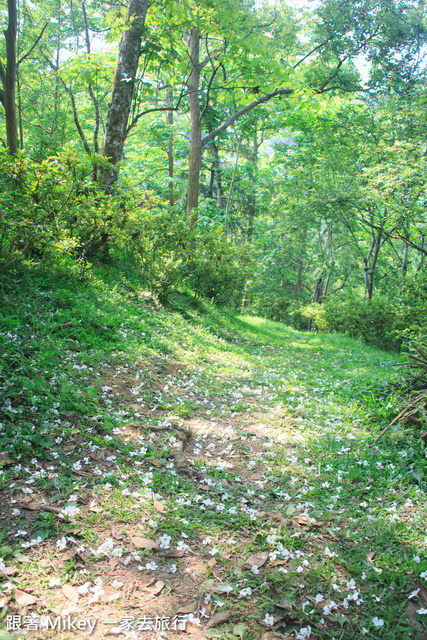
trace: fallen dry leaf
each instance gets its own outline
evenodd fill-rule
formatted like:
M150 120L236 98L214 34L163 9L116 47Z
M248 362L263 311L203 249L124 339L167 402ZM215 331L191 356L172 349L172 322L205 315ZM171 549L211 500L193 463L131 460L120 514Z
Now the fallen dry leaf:
M146 459L145 461L156 467L160 467L160 464L158 460L154 459Z
M207 570L205 563L202 561L195 561L197 562L192 562L189 568L190 571L195 571L201 573L205 573Z
M66 584L62 586L61 591L66 598L76 604L78 603L79 598L79 594L77 590L72 586L68 584Z
M176 613L179 614L195 613L197 609L197 602L193 602L189 604L179 608Z
M208 566L212 568L217 564L217 560L215 558L211 558L208 562Z
M419 583L419 586L420 590L418 594L418 596L423 605L427 605L427 590L425 586L423 584Z
M244 566L248 566L251 567L254 565L261 567L265 564L270 554L266 551L252 556L247 559Z
M148 578L148 581L143 583L144 584L140 584L139 587L141 590L146 589L154 585L156 581L156 579L154 578Z
M177 549L175 550L171 550L164 553L160 555L160 557L169 558L175 558L184 557L185 553L185 550L181 549Z
M122 532L116 530L112 530L111 532L111 536L116 540L123 540L125 536L124 535Z
M142 549L157 549L159 548L157 544L152 540L142 537L132 537L130 538L134 546L135 546Z
M155 509L161 513L163 513L165 509L164 504L160 502L155 499L154 498L153 504Z
M201 629L201 625L198 625L190 621L189 620L186 624L185 628L185 632L191 634L193 634L200 633Z
M0 465L3 465L12 464L12 460L9 457L7 452L0 452Z
M18 605L23 606L35 604L37 602L37 598L29 594L18 589L16 589L15 594L15 600Z
M366 559L368 562L372 562L373 556L374 558L375 552L373 551L371 551L367 553Z
M211 612L212 608L212 604L211 602L207 603L208 604L203 603L200 605L200 609L203 610L206 615L209 615Z
M90 509L91 512L100 513L103 511L102 507L98 506L93 506L94 507L90 507L89 511Z
M34 502L27 501L16 502L16 506L22 508L35 511L44 511L51 512L59 514L62 513L62 509L52 507L46 504L38 504Z
M287 564L288 560L275 560L270 563L269 567L273 568L277 566L282 566L286 564Z
M155 586L147 587L140 587L141 590L148 594L154 595L158 595L163 589L165 585L166 584L162 581L158 581L153 585Z
M304 516L295 516L291 518L291 520L301 526L308 527L313 527L317 528L321 527L326 523L322 522L315 522L313 523L308 521L308 519Z
M18 568L15 566L11 566L9 567L5 567L2 571L6 576L10 576L17 572L18 572Z
M209 628L215 627L227 622L230 618L231 614L231 611L225 611L215 614L206 626L207 630Z

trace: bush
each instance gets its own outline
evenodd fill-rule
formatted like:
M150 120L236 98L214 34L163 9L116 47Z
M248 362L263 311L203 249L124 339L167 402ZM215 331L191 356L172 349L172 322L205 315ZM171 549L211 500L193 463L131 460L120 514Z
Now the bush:
M386 297L378 295L374 300L368 302L364 300L352 297L346 300L328 299L322 304L311 304L300 309L299 313L306 319L308 325L317 330L324 332L339 332L354 338L361 339L367 343L383 349L396 349L396 340L393 333L396 327L396 310Z
M68 265L87 266L88 255L95 255L97 246L102 245L102 240L117 216L110 198L99 192L93 181L94 164L98 159L77 156L72 149L66 149L62 153L39 162L33 160L22 151L12 158L5 150L0 150L0 270L22 263L69 260Z
M198 296L208 298L217 303L235 307L240 302L245 281L252 264L251 254L246 245L238 247L228 242L221 228L191 225L186 216L179 211L157 200L157 206L150 210L139 208L133 210L120 232L115 234L115 243L128 253L129 258L137 264L141 274L152 292L161 302L165 302L173 291L180 287L190 287ZM156 196L151 196L153 205Z
M0 151L0 270L23 263L48 262L83 273L95 262L117 259L121 263L127 260L135 264L153 294L161 301L165 301L176 287L189 285L195 293L221 304L237 305L240 301L246 278L254 265L247 244L236 246L228 241L219 222L208 225L197 225L178 209L170 206L153 193L133 190L119 191L113 196L103 193L94 180L95 169L107 160L97 157L80 157L70 148L60 154L39 162L34 161L23 152L11 158L6 151Z
M395 304L394 310L395 314L395 325L391 334L398 345L408 344L412 340L425 339L427 335L427 273L420 271L415 274L406 278L401 294Z
M221 229L217 228L209 229L211 230L199 229L195 235L194 242L194 253L189 255L186 267L186 275L188 283L192 290L200 296L210 299L218 304L236 308L240 305L246 280L253 271L254 262L251 245L245 243L237 246L228 241Z

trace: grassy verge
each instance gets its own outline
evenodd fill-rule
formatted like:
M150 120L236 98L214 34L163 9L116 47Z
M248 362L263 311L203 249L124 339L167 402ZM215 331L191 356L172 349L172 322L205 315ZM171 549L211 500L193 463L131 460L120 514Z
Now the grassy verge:
M65 615L96 622L91 638L119 635L138 638L181 637L256 639L273 630L283 638L393 638L397 640L426 637L427 577L425 480L426 462L422 441L397 427L375 445L374 438L398 412L398 403L387 391L387 383L398 380L397 356L372 349L348 338L301 333L280 324L249 317L239 317L183 297L175 300L174 309L157 308L133 279L111 271L94 273L86 283L27 272L4 278L1 287L0 514L0 616L4 637L20 637L18 622L30 638L80 638L76 629L51 629L49 620ZM29 628L29 615L41 618Z

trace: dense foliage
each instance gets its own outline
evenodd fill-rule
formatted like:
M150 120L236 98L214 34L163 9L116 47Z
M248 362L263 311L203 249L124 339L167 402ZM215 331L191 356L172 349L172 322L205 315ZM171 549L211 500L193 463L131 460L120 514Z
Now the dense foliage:
M347 333L386 348L401 347L410 337L427 333L425 310L425 266L427 222L425 214L426 153L425 74L423 59L426 36L424 3L417 0L325 1L300 8L285 2L275 5L234 2L162 2L149 8L140 0L129 0L127 8L113 0L108 5L92 0L73 3L44 0L36 5L11 0L0 13L6 32L0 47L1 113L7 135L0 157L0 270L39 265L87 276L95 263L131 265L139 270L142 284L163 302L179 288L190 287L197 295L303 328Z

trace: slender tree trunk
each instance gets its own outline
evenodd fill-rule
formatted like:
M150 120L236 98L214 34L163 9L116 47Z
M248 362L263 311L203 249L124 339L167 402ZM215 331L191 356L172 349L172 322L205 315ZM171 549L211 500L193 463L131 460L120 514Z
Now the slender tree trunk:
M211 200L213 197L213 193L215 181L215 171L213 167L211 170L210 168L210 180L208 190L208 196Z
M405 242L404 244L401 269L402 274L402 278L404 279L407 273L408 261L408 244Z
M407 241L409 238L410 233L409 229L409 225L407 222L407 226L405 228L405 239L403 249L403 254L401 263L401 267L402 279L404 280L407 274L408 263L409 245Z
M198 206L198 202L202 151L202 138L201 117L199 92L200 76L199 46L200 42L199 28L193 27L189 39L190 65L191 70L188 82L190 115L191 121L191 133L188 176L187 209L187 214L191 214L192 210Z
M17 107L18 118L19 132L19 146L21 150L24 148L23 133L22 111L21 90L20 84L19 71L17 71L16 80L16 84L18 100Z
M328 221L327 226L327 255L330 260L332 260L332 250L333 245L332 236L332 221Z
M169 178L168 191L168 201L171 206L173 206L174 202L173 181L174 171L173 143L173 134L171 133L168 139L168 174ZM168 125L173 126L173 111L168 111L167 116L167 121ZM173 106L173 90L169 90L168 97L169 105Z
M305 260L306 243L307 235L307 230L305 227L302 234L301 249L300 255L298 261L297 276L295 286L294 298L297 302L300 298L302 289L302 278L304 270Z
M327 226L327 242L326 249L328 261L328 273L325 281L323 287L323 291L321 299L318 301L320 302L327 296L330 282L335 263L333 259L333 228L332 221L328 221Z
M113 83L113 89L111 101L108 112L102 150L102 155L110 161L110 167L102 171L99 180L101 188L107 193L113 193L119 171L117 165L122 159L128 119L131 107L134 90L134 86L140 55L142 33L148 7L148 0L128 0L126 24L128 25L122 36L119 46L119 51Z
M10 155L15 155L18 150L18 133L16 111L16 101L15 92L17 68L16 51L17 19L17 13L16 0L8 0L8 25L7 29L4 33L6 41L6 71L2 70L1 75L4 76L4 99L6 126L7 144Z
M250 199L248 211L248 225L247 236L249 241L251 241L253 233L253 229L254 219L256 215L256 189L258 166L258 151L259 147L258 140L258 134L256 128L255 130L253 142L253 155L252 162L253 160L252 183L252 190L250 195Z
M420 260L416 271L417 273L421 271L423 271L424 265L424 256L425 256L424 252L421 252L420 255ZM422 235L421 237L421 248L424 249L425 241L425 239Z
M322 277L319 277L316 284L315 291L313 298L313 303L321 303L322 300L324 296L324 291L323 287L324 285Z
M219 151L218 147L214 141L212 141L211 146L214 158L214 161L213 165L215 174L216 192L217 198L217 205L219 209L223 209L224 205L223 206L222 182Z
M374 276L376 268L379 252L382 245L382 239L383 233L382 229L379 229L376 235L372 230L372 237L371 246L367 256L364 259L364 274L366 297L367 301L371 301L373 296L374 280Z
M98 99L97 99L93 90L92 84L88 83L88 93L94 108L94 118L95 118L93 134L93 153L96 154L99 152L99 146L98 139L100 124L100 115ZM81 0L81 6L83 15L85 31L86 47L87 53L90 54L91 50L90 38L89 29L85 4L83 0ZM95 173L94 177L96 181L97 176L97 172L95 167Z
M237 147L235 163L232 179L230 185L229 193L226 206L225 215L225 232L227 237L228 231L228 221L229 209L231 201L231 198L235 180L239 157L240 145L241 141L239 139Z

